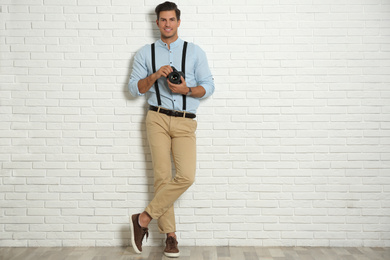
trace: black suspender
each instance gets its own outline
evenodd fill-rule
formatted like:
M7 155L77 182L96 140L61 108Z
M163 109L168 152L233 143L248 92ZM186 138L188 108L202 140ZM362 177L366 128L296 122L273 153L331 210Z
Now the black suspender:
M187 46L187 42L185 41L184 43L182 57L182 63L181 70L185 76L185 68L186 54ZM182 96L183 98L183 111L187 110L186 109L186 95L183 94Z
M182 63L181 70L185 75L185 66L186 56L187 46L188 42L185 41L184 43L182 57ZM156 72L155 57L155 45L154 42L151 46L152 69L154 74ZM160 95L159 88L157 80L156 80L154 84L157 98L158 106L161 106L161 97ZM186 110L186 95L182 95L183 97L183 111Z
M153 72L154 73L156 72L155 59L155 44L153 43L151 47L152 62L152 66ZM154 84L157 97L158 105L159 106L161 106L161 99L160 95L159 88L157 80L156 80Z

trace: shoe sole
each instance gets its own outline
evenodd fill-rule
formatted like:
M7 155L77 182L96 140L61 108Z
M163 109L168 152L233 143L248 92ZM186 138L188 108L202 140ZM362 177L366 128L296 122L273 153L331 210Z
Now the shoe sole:
M164 255L171 258L176 258L180 256L180 252L178 253L170 253L164 252Z
M137 254L141 254L142 252L138 250L138 248L135 242L134 226L134 224L132 218L133 217L130 217L130 221L131 225L130 224L131 234L131 243L134 250Z

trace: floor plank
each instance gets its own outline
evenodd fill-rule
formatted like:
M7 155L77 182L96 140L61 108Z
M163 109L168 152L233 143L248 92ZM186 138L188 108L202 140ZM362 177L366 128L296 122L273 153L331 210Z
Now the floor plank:
M188 247L180 247L181 256L175 259L182 260L283 260L383 260L390 260L390 248L372 248L368 247L360 248L347 248L335 247L331 248L325 247L214 247L186 246ZM50 247L30 248L0 248L0 259L3 260L110 260L114 259L123 260L164 260L171 259L163 255L163 247L144 247L142 255L135 254L131 247Z

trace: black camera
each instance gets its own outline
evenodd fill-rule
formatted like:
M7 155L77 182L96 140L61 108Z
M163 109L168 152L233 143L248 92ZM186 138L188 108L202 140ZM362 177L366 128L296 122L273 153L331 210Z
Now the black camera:
M180 84L182 83L181 78L182 75L184 79L185 77L185 76L183 72L179 71L177 71L175 67L172 67L173 71L174 72L172 72L168 75L168 79L171 83L176 84Z

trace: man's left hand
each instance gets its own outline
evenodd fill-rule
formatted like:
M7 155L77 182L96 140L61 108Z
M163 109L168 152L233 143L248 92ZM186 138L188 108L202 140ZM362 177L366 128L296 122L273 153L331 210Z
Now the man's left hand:
M183 77L181 75L181 84L175 84L171 83L167 78L168 86L173 93L177 93L179 94L186 95L188 93L189 89L187 86L185 81Z

